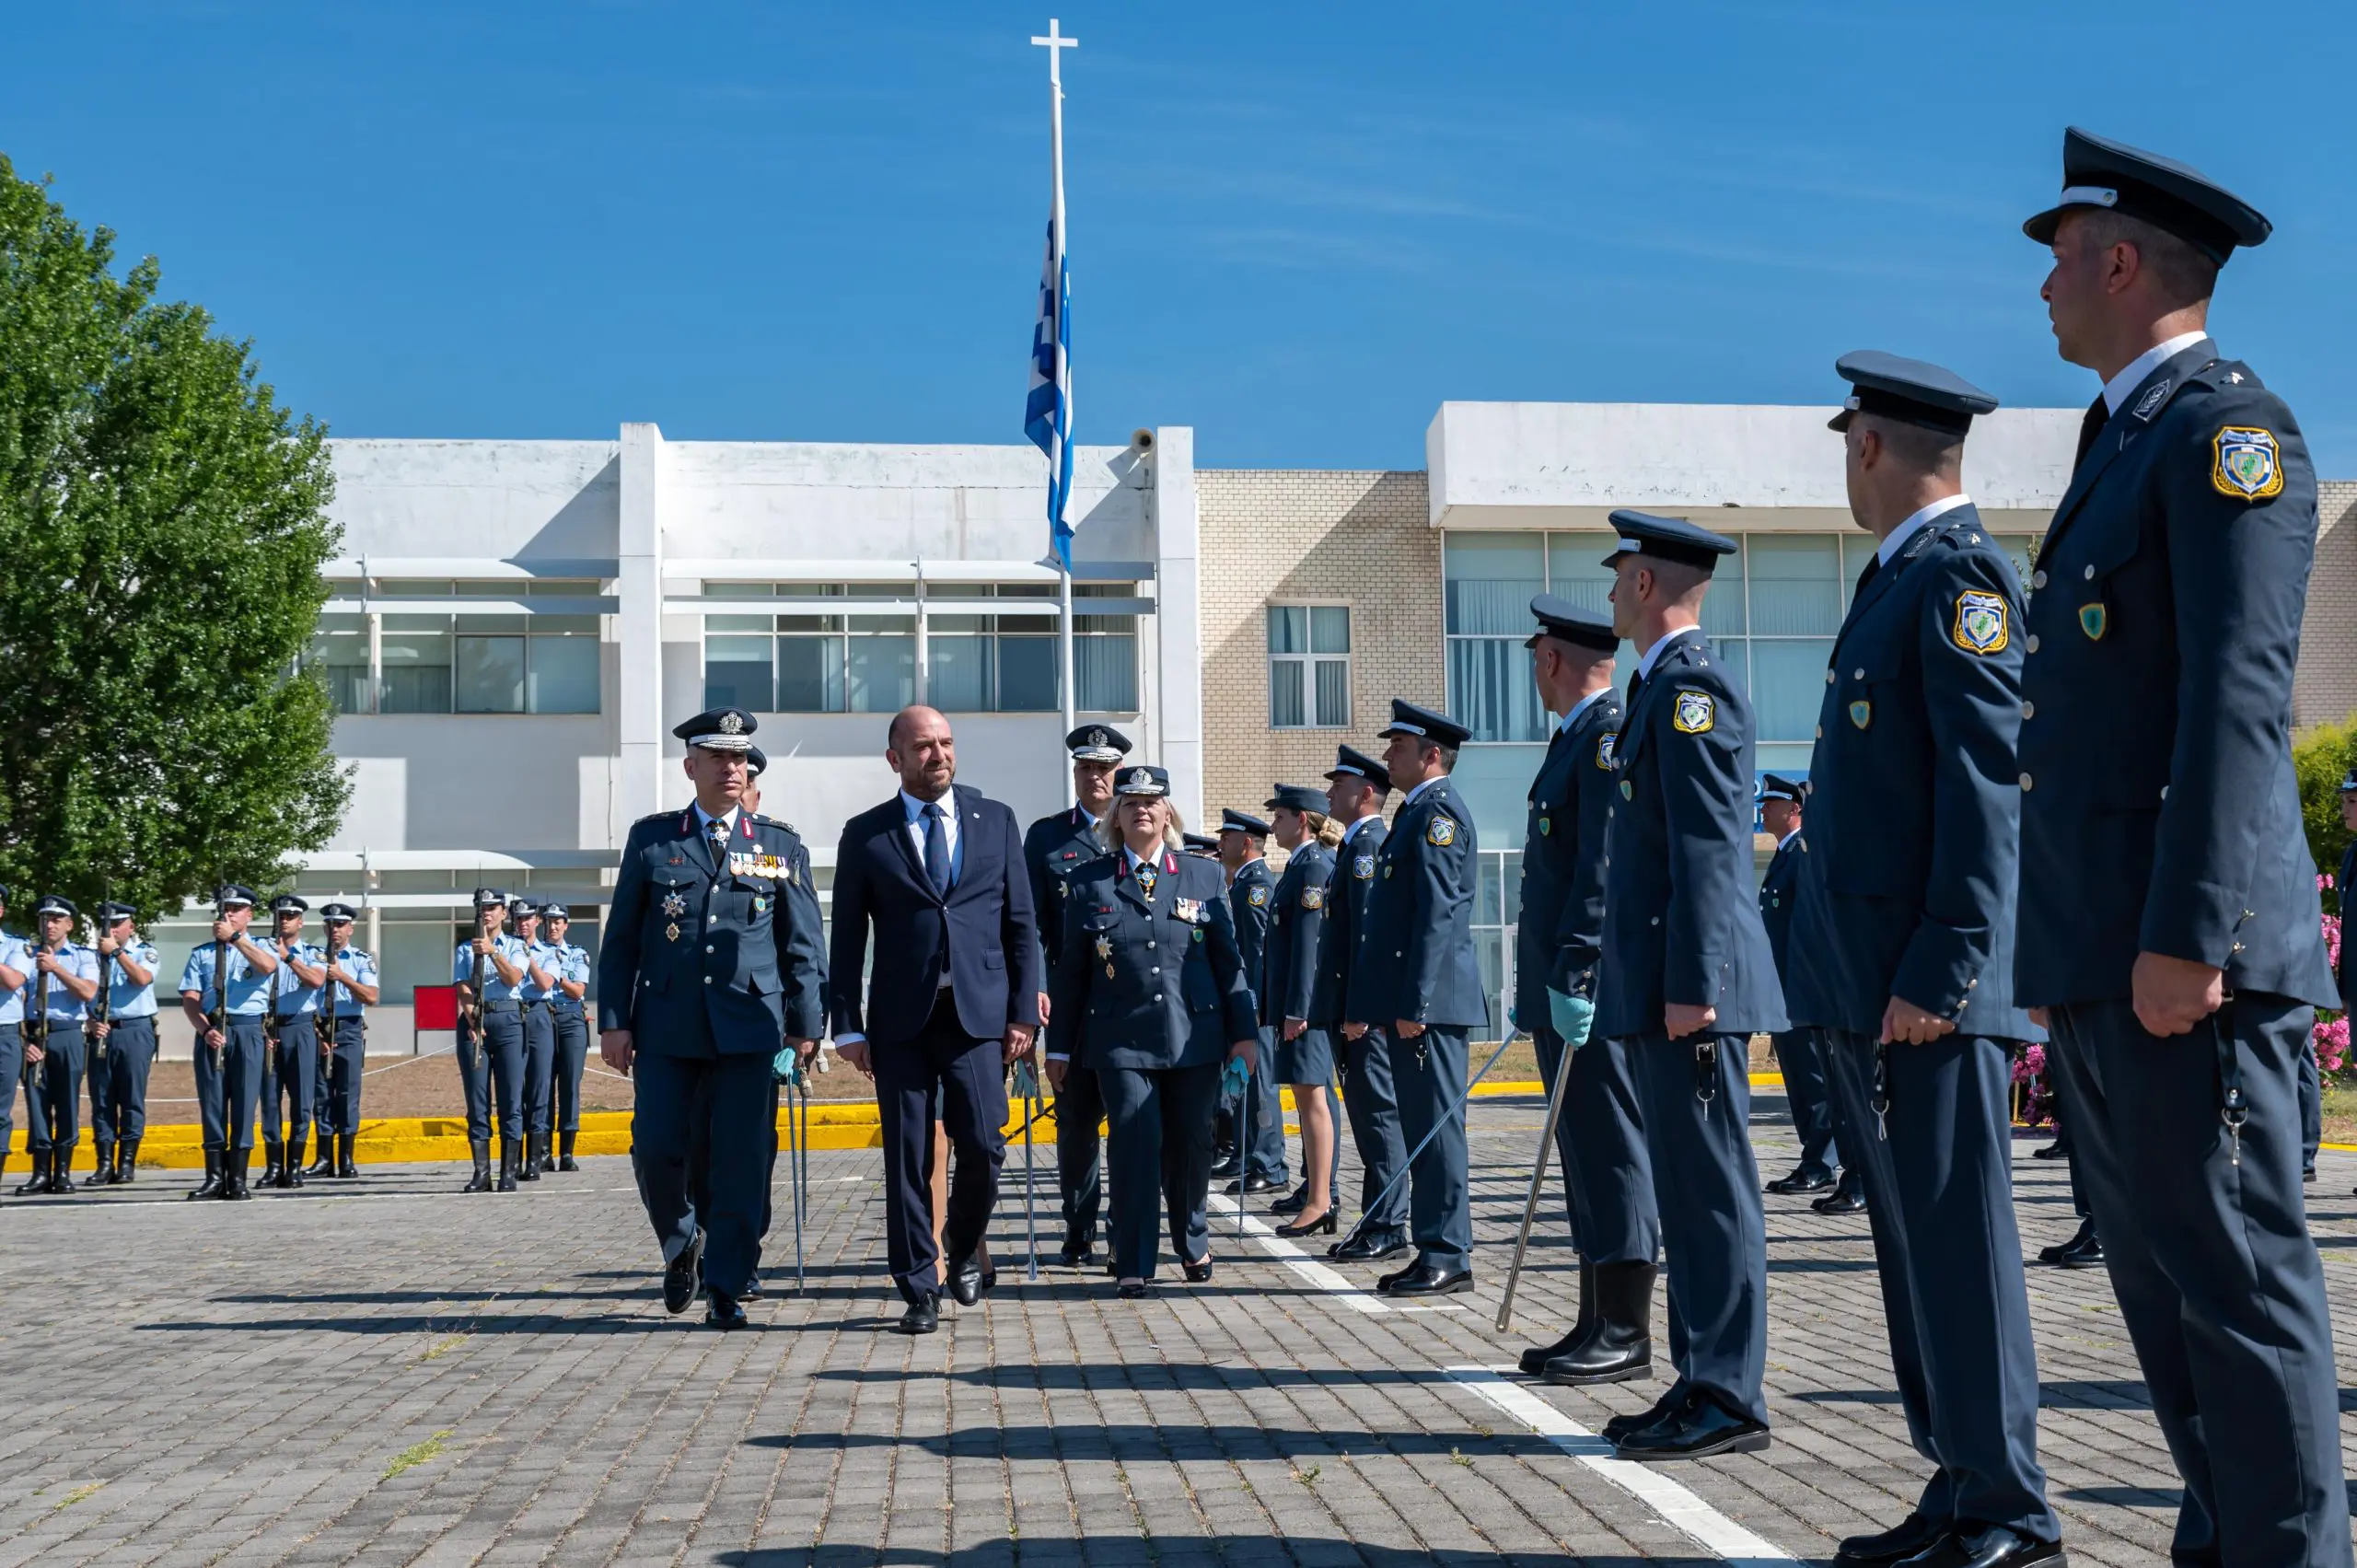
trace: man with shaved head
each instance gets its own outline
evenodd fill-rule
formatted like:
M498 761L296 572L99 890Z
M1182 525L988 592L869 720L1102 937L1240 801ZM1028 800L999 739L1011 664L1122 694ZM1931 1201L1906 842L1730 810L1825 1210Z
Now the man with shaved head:
M935 1242L929 1167L935 1105L955 1156L944 1237L948 1289L959 1305L973 1306L985 1287L978 1252L996 1195L1004 1146L1005 1065L1027 1053L1040 1019L1039 957L1033 900L1019 828L1009 807L956 782L955 741L948 720L931 707L912 706L893 716L884 759L900 781L895 796L848 821L842 833L832 894L832 1028L839 1054L876 1082L885 1154L887 1239L892 1275L907 1305L901 1332L933 1333L943 1274ZM871 923L877 950L865 1009L856 978L866 965Z

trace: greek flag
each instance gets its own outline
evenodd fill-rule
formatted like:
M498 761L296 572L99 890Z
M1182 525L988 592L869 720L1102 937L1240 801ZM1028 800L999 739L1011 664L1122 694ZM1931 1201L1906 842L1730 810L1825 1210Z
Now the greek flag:
M1059 168L1048 231L1024 426L1027 436L1047 455L1051 470L1047 500L1052 548L1069 575L1073 530L1064 515L1074 470L1070 442L1073 405L1070 361L1069 270L1064 250L1062 192Z

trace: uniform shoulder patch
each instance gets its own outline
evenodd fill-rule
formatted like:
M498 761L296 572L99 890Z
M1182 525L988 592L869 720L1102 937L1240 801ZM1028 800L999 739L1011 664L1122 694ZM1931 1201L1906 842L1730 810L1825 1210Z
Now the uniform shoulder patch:
M1617 732L1607 732L1599 737L1596 746L1595 762L1599 769L1610 770L1614 764L1618 736Z
M2271 498L2281 494L2284 482L2277 439L2272 431L2258 426L2224 425L2213 436L2212 486L2219 494L2236 499L2256 501Z
M1426 830L1427 842L1434 846L1445 847L1454 844L1457 835L1457 824L1449 818L1436 815L1431 819Z
M1269 890L1267 887L1254 884L1248 891L1247 900L1248 905L1254 907L1265 906L1269 899Z
M1679 733L1699 735L1711 731L1715 726L1715 701L1710 693L1697 691L1681 691L1676 693L1672 726Z
M1965 652L1985 656L2003 653L2010 643L2010 625L2007 603L2001 593L1968 589L1957 594L1951 636L1956 646Z
M1325 892L1323 888L1312 885L1305 887L1300 897L1300 907L1305 910L1315 911L1321 909L1324 901Z
M1359 879L1372 879L1375 873L1375 856L1371 854L1362 854L1353 858L1353 877Z

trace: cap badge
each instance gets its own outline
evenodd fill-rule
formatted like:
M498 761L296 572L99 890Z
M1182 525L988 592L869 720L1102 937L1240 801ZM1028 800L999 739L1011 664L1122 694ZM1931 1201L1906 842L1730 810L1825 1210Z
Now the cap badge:
M1952 638L1958 649L1981 656L1995 656L2010 645L2008 610L2002 594L1967 589L1957 596Z
M744 726L741 718L734 710L723 714L717 723L720 733L727 735L737 735L743 732Z
M2278 440L2270 431L2258 427L2223 426L2213 439L2214 459L2212 481L2218 493L2237 499L2258 500L2272 498L2282 493L2284 480L2279 459Z
M1086 735L1086 743L1092 747L1104 747L1109 742L1107 734L1102 728L1092 728Z

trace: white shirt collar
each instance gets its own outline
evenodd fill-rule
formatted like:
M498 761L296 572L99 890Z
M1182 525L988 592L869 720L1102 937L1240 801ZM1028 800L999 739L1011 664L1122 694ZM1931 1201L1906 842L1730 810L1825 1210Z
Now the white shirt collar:
M2102 393L2110 413L2116 414L2129 395L2161 364L2207 337L2206 331L2198 330L2177 335L2146 350L2105 384Z
M942 805L946 820L954 822L955 815L952 793L946 793L939 802L926 802L919 799L903 789L899 792L906 819L911 823L921 822L926 805Z
M1910 537L1920 528L1947 513L1970 503L1969 495L1959 494L1934 502L1918 510L1899 524L1877 547L1877 559L1886 568Z
M1562 731L1568 731L1582 714L1611 689L1608 686L1599 689L1580 700L1560 721L1557 728Z
M1447 775L1444 773L1435 775L1408 791L1402 801L1402 808L1412 803L1421 796L1435 785L1441 783Z
M1345 826L1342 838L1342 845L1346 846L1368 823L1381 821L1380 813L1375 815L1355 819Z
M1779 840L1776 847L1780 851L1802 831L1802 825L1796 825Z
M733 807L716 818L703 809L699 801L692 804L700 827L708 834L710 826L715 819L725 824L729 833L733 834L740 811L740 807Z
M1074 807L1084 819L1087 827L1093 830L1099 823L1099 819L1095 815L1089 812L1086 807L1076 804Z
M1146 864L1145 860L1124 843L1123 850L1130 869L1133 876L1141 865ZM1157 854L1153 863L1157 877L1162 873L1161 854Z
M1677 639L1691 634L1700 634L1701 629L1698 625L1675 629L1666 633L1645 651L1639 661L1636 672L1641 679L1649 677L1663 652Z

